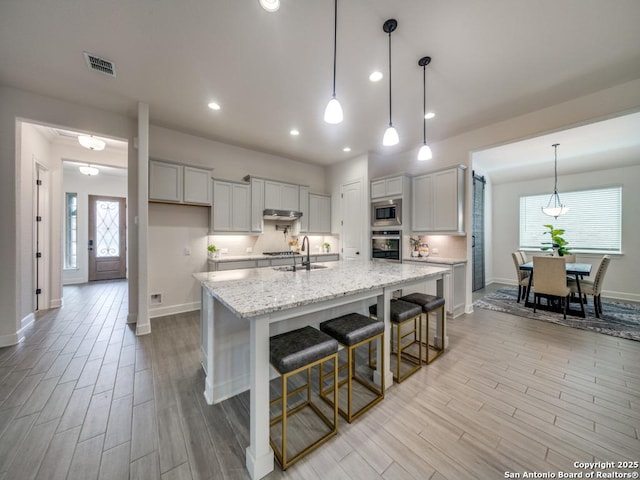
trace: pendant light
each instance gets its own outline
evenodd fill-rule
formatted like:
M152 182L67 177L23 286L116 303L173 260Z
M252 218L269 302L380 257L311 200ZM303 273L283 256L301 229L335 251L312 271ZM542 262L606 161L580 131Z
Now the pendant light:
M391 70L391 33L397 29L397 21L394 19L388 19L383 25L384 32L388 34L389 38L389 125L384 134L383 139L383 146L392 146L399 143L399 138L397 132L393 126L392 121L392 93Z
M339 102L336 98L336 67L337 45L337 0L334 0L334 39L333 72L333 92L331 100L329 101L325 110L324 117L325 122L332 124L337 124L343 122L343 113L342 108Z
M104 141L93 136L85 135L79 135L78 138L79 144L88 149L93 150L99 151L104 150L106 144Z
M562 204L559 195L557 191L557 147L560 145L556 143L552 145L554 148L554 158L555 156L554 165L554 191L550 198L548 203L546 207L542 207L542 211L547 215L556 218L559 216L564 214L569 211L569 208Z
M426 138L426 67L431 61L431 57L425 56L419 60L418 64L423 67L423 144L419 150L418 155L418 160L423 161L432 159L432 153L431 149L427 143Z

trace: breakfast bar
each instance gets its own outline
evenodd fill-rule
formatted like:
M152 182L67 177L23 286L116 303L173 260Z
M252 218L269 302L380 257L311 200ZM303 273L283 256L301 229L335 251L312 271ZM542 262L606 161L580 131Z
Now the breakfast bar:
M246 450L246 466L252 478L262 478L273 470L274 461L273 452L269 444L269 340L270 336L307 325L315 326L322 321L350 311L366 312L369 305L377 301L379 316L385 323L385 358L379 359L374 377L379 382L384 371L386 388L393 384L388 355L390 332L389 303L395 290L423 285L426 290L428 282L436 282L438 295L443 295L443 278L449 271L444 268L417 265L355 260L344 260L337 262L316 263L310 271L299 268L295 271L281 268L261 268L201 273L193 275L202 284L201 333L202 364L206 374L204 395L209 404L216 403L246 390L250 390L250 444ZM434 341L445 348L447 339L437 330Z

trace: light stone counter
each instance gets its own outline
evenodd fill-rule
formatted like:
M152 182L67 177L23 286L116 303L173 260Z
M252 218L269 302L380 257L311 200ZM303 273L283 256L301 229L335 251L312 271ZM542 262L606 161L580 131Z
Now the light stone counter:
M300 270L293 272L278 270L273 267L201 273L193 275L202 284L201 331L201 345L205 375L205 399L211 405L250 388L250 443L246 450L246 466L252 479L262 478L273 470L274 462L273 452L269 445L269 381L271 374L269 363L269 337L279 332L310 325L353 311L367 314L367 306L377 302L379 319L385 322L384 350L377 348L377 369L374 373L374 379L379 385L384 377L386 389L393 384L390 366L390 324L389 307L394 290L407 287L419 287L426 291L427 285L435 281L438 295L443 295L443 278L450 269L416 264L402 264L356 260L320 263L327 268L308 271ZM447 348L447 338L438 330L434 342Z
M408 256L403 258L402 262L413 262L430 263L448 265L462 264L466 264L467 260L464 258L447 257L443 257L431 255L426 257L414 257Z

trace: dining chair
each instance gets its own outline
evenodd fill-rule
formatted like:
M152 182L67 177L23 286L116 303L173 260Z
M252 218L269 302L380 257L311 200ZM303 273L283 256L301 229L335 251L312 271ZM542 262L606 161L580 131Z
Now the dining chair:
M601 260L593 280L585 279L580 281L580 292L584 295L589 295L593 296L594 309L596 318L599 318L603 311L602 309L601 294L603 281L612 256L605 255ZM568 284L572 293L578 293L577 284L575 280L571 280Z
M566 271L566 260L564 257L536 256L533 259L533 269L534 275L533 279L534 297L534 313L541 297L546 297L548 303L551 297L556 297L561 300L563 308L563 318L566 318L569 301L570 288L567 284Z
M526 254L520 251L512 252L512 257L516 271L516 276L518 284L518 293L517 302L519 303L521 299L525 298L527 287L528 285L530 272L519 269L521 264L526 263Z
M576 263L576 255L574 254L565 254L563 257L565 258L567 264L568 263Z

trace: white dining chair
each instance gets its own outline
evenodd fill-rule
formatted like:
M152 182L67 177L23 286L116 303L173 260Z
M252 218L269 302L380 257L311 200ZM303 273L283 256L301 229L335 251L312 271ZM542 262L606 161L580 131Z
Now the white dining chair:
M533 285L534 291L534 312L535 312L541 298L545 297L549 303L551 297L556 297L561 300L563 308L563 318L566 318L569 300L570 289L567 284L566 271L566 259L563 257L541 256L537 256L533 258L534 269Z

